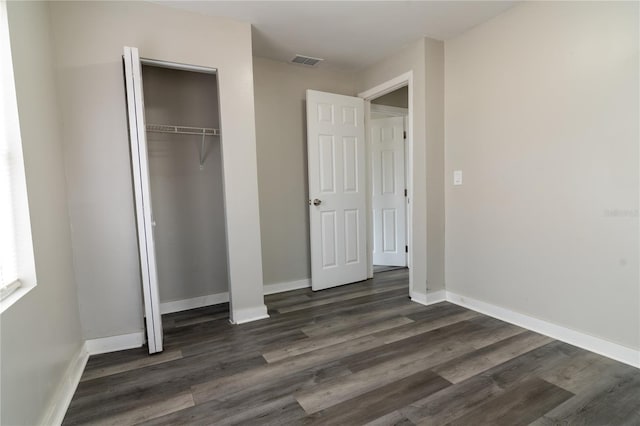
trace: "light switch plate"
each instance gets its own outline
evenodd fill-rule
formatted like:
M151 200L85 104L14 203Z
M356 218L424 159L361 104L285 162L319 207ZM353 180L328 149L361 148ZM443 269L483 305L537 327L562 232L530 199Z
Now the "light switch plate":
M453 180L453 184L457 186L460 185L462 185L462 171L460 170L456 170L455 172L454 170Z

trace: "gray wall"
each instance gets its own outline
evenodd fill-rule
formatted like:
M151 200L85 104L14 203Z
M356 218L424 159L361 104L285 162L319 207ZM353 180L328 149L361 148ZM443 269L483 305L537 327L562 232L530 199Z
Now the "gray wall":
M156 224L154 230L158 269L160 298L162 302L187 299L228 291L227 266L220 142L220 137L205 137L205 165L200 169L200 152L202 137L194 135L176 135L147 132L153 213ZM217 83L215 75L148 66L143 66L145 112L147 123L219 128Z
M426 163L426 197L427 255L426 259L427 271L427 292L445 289L445 198L444 187L445 183L444 166L445 149L444 145L445 135L445 111L444 96L445 90L444 43L430 38L425 38L425 101Z
M232 20L191 13L145 2L97 2L54 2L50 4L60 101L64 124L66 166L69 185L70 217L73 229L74 265L84 337L90 339L140 332L144 329L139 265L133 199L122 64L122 48L127 45L139 48L142 57L218 68L224 170L225 200L230 284L233 299L232 312L246 312L246 316L258 316L265 313L262 294L262 271L255 147L255 133L250 25Z
M408 108L408 86L405 86L373 100L370 103L374 104L397 107L404 108Z
M255 57L254 64L255 97L258 164L262 241L263 269L265 285L306 279L310 278L309 229L306 136L305 91L310 89L355 96L353 75L317 68L307 68Z
M19 117L22 139L37 281L37 286L1 315L1 408L0 423L4 425L32 425L40 423L58 385L64 381L64 374L71 360L82 347L76 291L73 273L72 256L60 121L54 74L48 4L39 2L8 2L8 13Z
M640 347L640 301L638 252L639 160L639 23L637 2L529 2L518 6L446 43L446 289L636 349ZM452 187L452 170L463 170L463 186Z

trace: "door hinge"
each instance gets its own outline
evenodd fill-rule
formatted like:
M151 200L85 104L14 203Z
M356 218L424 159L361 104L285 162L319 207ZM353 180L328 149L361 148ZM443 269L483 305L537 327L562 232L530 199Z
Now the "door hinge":
M408 253L408 245L405 245L405 253Z
M408 196L408 192L407 189L404 189L404 196L407 197Z
M407 132L405 131L403 131L403 138L406 139L407 139Z

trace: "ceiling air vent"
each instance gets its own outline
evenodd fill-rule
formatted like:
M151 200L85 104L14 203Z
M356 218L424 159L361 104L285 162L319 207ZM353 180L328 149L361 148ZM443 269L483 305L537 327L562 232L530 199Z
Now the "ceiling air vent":
M313 67L320 63L323 59L299 55L297 55L289 62L296 64L308 66Z

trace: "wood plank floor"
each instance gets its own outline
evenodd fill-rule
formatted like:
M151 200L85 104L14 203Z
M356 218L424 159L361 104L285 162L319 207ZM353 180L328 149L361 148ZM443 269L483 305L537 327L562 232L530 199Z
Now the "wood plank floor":
M287 424L376 425L640 425L640 370L446 302L426 307L409 301L407 269L378 273L373 280L314 293L305 289L265 297L272 318L237 326L228 324L228 306L221 305L164 316L165 352L148 357L144 348L91 357L63 424L158 425L210 424L275 425Z

